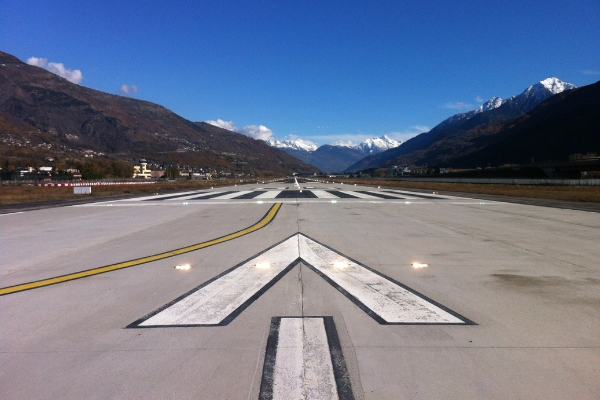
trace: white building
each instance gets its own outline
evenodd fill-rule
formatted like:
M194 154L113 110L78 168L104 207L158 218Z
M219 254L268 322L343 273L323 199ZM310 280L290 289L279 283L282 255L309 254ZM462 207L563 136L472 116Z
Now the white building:
M151 177L151 170L147 169L147 164L146 162L142 162L138 165L134 166L133 178L139 178L150 179Z

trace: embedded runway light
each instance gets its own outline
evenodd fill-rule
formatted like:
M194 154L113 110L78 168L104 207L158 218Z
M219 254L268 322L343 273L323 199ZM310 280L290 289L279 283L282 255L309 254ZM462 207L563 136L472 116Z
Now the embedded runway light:
M376 187L379 189L380 187L381 186Z
M181 265L177 265L176 264L175 269L182 270L189 270L191 268L190 264L179 264Z
M405 201L405 204L411 204L411 202L409 201Z
M346 262L338 261L334 261L332 264L334 268L339 269L344 269L350 265Z
M331 203L335 203L333 204L337 203L337 200L331 200Z
M416 269L419 269L428 267L429 265L425 263L415 263L417 262L413 263L412 262L411 266Z
M259 200L258 202L257 200L257 204L263 204L263 201Z
M256 268L261 269L269 269L271 266L272 265L268 262L260 262L255 265Z
M484 202L480 202L479 204L486 204Z

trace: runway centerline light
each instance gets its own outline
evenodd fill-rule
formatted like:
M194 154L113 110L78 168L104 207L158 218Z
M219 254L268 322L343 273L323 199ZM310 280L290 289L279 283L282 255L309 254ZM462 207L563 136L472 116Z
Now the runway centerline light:
M335 203L333 204L337 203L337 200L331 200L331 203Z
M413 268L418 269L425 268L429 266L429 265L425 263L420 263L416 262L411 264Z
M175 266L175 269L180 270L189 270L191 268L190 264L180 264Z

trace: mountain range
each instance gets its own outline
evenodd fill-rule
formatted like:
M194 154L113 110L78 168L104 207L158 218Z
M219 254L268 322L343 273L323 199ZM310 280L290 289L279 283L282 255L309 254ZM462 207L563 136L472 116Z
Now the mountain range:
M310 173L319 170L259 140L202 122L192 122L159 105L146 101L109 94L75 84L41 68L27 64L9 54L0 51L0 161L18 166L32 165L37 166L49 163L49 159L69 164L101 158L113 158L135 162L142 157L153 164L181 165L213 168L245 175L281 175L293 172Z
M597 151L597 147L578 146L565 144L576 142L576 138L581 136L583 142L595 143L598 139L596 120L600 114L596 100L587 95L597 84L587 86L581 90L556 78L549 78L527 88L520 94L505 100L496 97L491 99L480 107L467 113L457 114L443 121L428 132L423 133L405 142L399 147L366 157L349 167L345 171L352 172L378 167L385 167L395 165L409 165L416 166L435 165L473 168L480 165L488 166L509 163L528 163L532 157L539 160L566 160L571 153ZM508 144L503 147L504 151L487 160L475 156L479 152L485 153L491 151L485 149L502 141L509 143L517 138L513 134L537 131L543 126L547 130L549 138L559 125L566 140L559 140L557 135L555 141L547 140L538 135L538 141L530 141L526 148L517 148L513 145ZM580 115L581 123L575 123L571 115ZM549 120L555 121L555 127L546 125ZM574 125L565 125L564 121L571 121ZM515 155L525 153L530 155L518 157Z
M275 139L270 139L266 142L271 146L276 147L307 163L315 166L325 172L340 172L369 155L377 154L399 146L403 143L385 136L368 139L358 144L351 142L336 142L318 147L312 143L300 139L279 141Z
M0 163L16 166L38 166L59 162L68 166L83 162L110 160L135 162L143 157L153 164L206 167L243 175L279 175L294 172L303 173L348 171L353 172L377 167L402 166L440 166L462 168L495 165L567 160L571 154L595 152L600 154L600 82L579 88L555 78L548 78L527 88L520 94L507 99L494 97L474 110L452 116L430 130L401 144L385 136L369 139L359 144L337 142L318 147L300 139L284 141L271 140L267 143L203 122L192 122L155 103L105 93L75 84L41 68L24 63L10 54L0 52Z

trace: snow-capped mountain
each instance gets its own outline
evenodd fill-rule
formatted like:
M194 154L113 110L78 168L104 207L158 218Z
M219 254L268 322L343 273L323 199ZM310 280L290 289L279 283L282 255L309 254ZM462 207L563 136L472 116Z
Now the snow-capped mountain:
M543 102L553 96L567 90L576 88L576 86L562 81L557 78L547 78L527 88L520 94L505 100L498 97L493 97L479 107L468 112L454 115L443 121L429 131L418 135L405 142L399 147L380 154L373 154L348 167L347 171L357 171L369 168L377 167L386 163L400 162L402 156L424 150L429 149L433 144L468 131L473 128L498 121L507 120L526 114Z
M522 113L526 113L545 100L554 95L576 87L575 85L564 82L557 78L548 78L527 88L524 92L505 101L505 103L513 103L512 106L518 108Z
M271 138L266 141L270 146L282 149L293 150L305 151L310 152L317 150L317 146L314 143L300 139L290 140L285 140L281 141L273 138Z
M327 146L342 147L346 147L352 149L361 151L367 154L372 154L382 152L391 148L400 146L403 142L389 138L386 134L381 137L368 139L358 144L351 141L339 141L328 144ZM312 152L316 151L318 148L313 142L300 139L290 140L285 140L281 141L273 138L271 138L266 141L270 146L282 149L283 150L294 150Z
M482 112L491 110L500 107L504 102L503 98L497 97L492 97L492 98L483 104L479 107L472 111L473 115Z
M372 154L382 152L386 150L400 146L402 143L401 141L397 141L388 137L386 134L381 137L375 138L371 138L364 141L359 144L355 144L354 142L350 141L345 142L341 141L334 142L329 145L333 146L346 147L359 150L364 152L368 154Z
M357 148L367 153L372 154L382 152L386 150L400 146L402 142L391 139L386 135L381 136L383 137L368 139L359 144Z
M340 141L318 147L311 142L300 139L280 141L272 138L266 141L269 145L280 149L307 163L311 164L326 172L337 172L342 171L350 165L371 154L376 154L395 147L400 146L402 142L394 140L385 135L381 137L368 139L358 144L348 141L344 142Z
M501 106L512 109L511 116L520 115L526 113L551 96L576 87L575 85L562 81L560 79L552 77L541 81L527 88L520 94L507 99L503 99L499 97L493 97L489 100L477 108L468 112L453 115L438 125L445 128L457 125L466 120L470 119L476 115L484 112L500 108Z

